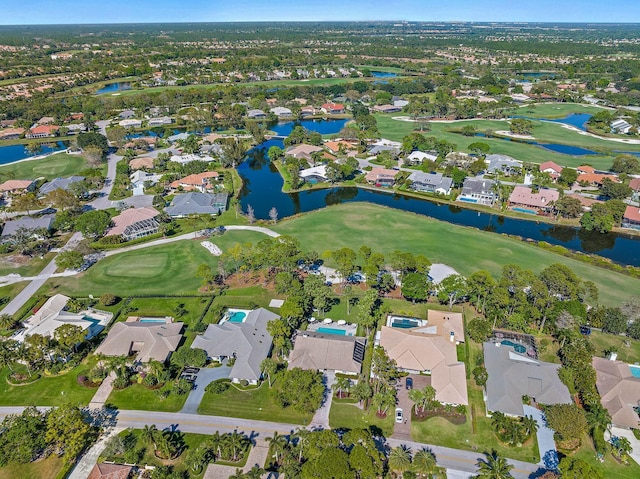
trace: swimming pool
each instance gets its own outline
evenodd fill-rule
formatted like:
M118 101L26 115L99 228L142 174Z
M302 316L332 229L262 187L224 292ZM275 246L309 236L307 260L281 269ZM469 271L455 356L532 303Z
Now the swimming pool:
M162 318L142 318L138 320L139 322L148 323L166 323L166 319Z
M476 199L471 198L459 197L458 200L461 201L471 203L478 203L478 200Z
M327 334L342 335L346 335L346 330L342 329L330 328L325 327L321 327L316 330L319 333Z
M640 366L636 365L629 365L630 370L633 377L640 378Z
M227 321L234 323L243 323L247 315L245 312L241 311L229 311Z
M529 209L519 207L515 207L511 210L518 212L529 214L537 215L537 211Z
M417 319L403 318L393 318L391 323L391 327L396 328L401 328L405 329L417 327L421 325L421 321Z
M520 344L518 344L508 340L504 340L500 342L502 345L509 346L513 347L516 352L522 354L526 353L526 347Z

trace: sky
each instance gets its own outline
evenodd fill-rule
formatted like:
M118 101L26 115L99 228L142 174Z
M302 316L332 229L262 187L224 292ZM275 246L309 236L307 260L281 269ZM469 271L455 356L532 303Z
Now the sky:
M165 22L289 21L360 21L383 20L436 21L598 22L615 22L640 23L640 0L616 0L611 2L599 0L101 0L32 0L25 4L9 0L0 0L0 24L144 23Z

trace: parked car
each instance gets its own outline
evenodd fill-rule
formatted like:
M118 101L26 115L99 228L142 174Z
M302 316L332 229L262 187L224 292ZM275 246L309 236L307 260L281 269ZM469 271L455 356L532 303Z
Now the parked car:
M407 377L406 380L406 389L409 390L413 389L413 379L409 377Z
M395 422L398 423L402 423L404 419L403 416L403 410L400 408L396 408L395 413Z

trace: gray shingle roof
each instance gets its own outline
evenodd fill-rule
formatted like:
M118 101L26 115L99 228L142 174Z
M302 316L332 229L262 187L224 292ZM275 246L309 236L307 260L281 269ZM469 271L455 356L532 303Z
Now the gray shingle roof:
M40 193L44 195L48 194L53 191L60 189L67 190L72 184L77 182L84 181L85 178L81 176L73 176L66 178L56 178L53 180L44 184L40 188Z
M220 193L214 194L195 192L181 194L174 196L170 206L164 209L169 215L175 217L186 216L194 214L218 214L220 210L225 211L227 206L228 196L226 193Z
M526 395L535 399L536 403L547 404L566 404L571 403L571 396L567 388L560 380L558 376L559 364L548 363L537 360L515 353L511 347L505 346L497 346L491 342L484 342L484 351L485 367L488 373L488 379L486 385L486 406L489 411L497 411L511 415L520 416L524 415L522 396Z
M30 230L34 230L42 228L50 230L55 217L55 215L46 215L44 216L35 218L27 216L16 220L10 220L5 223L2 230L2 237L10 236L16 233L21 227Z
M221 324L210 324L205 333L196 337L193 342L191 347L205 350L209 357L237 357L230 373L231 378L242 380L257 381L261 376L261 363L269 354L272 344L272 337L267 330L267 322L281 317L263 308L259 308L250 312L242 323L235 323L227 321Z
M440 189L449 190L452 186L453 181L451 178L445 177L440 173L426 173L419 171L414 171L409 175L408 179L413 183L418 183L423 185L427 185L431 186L435 189Z

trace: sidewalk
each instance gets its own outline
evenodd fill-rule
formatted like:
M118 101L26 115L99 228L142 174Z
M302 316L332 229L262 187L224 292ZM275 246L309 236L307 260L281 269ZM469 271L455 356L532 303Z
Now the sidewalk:
M100 438L80 459L72 471L67 477L67 479L86 479L97 462L100 455L105 449L110 439L125 429L123 428L113 428L105 435Z
M89 408L94 409L102 408L111 393L113 388L112 383L116 378L116 374L112 371L104 380L94 395L92 399L89 404Z

